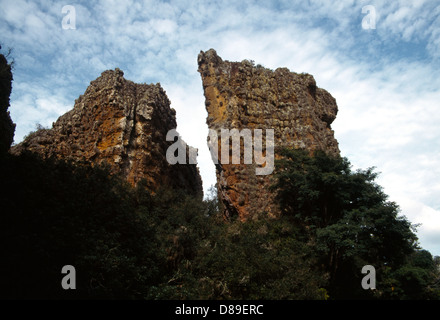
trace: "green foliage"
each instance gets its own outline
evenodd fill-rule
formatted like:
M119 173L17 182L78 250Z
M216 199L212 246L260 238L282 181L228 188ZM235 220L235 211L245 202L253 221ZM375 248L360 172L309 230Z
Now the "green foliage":
M156 262L162 260L158 250L154 247L155 237L154 232L144 218L136 213L136 203L129 186L110 174L108 168L76 165L51 159L44 161L30 154L26 154L19 157L9 157L1 162L1 180L5 190L0 196L2 210L0 226L2 235L1 246L3 261L1 268L1 296L5 298L52 298L56 297L133 298L145 295L146 284L159 281L161 271L156 266ZM60 286L62 265L74 265L78 274L78 289L65 293Z
M360 285L362 277L360 271L365 264L373 265L377 270L379 284L390 283L391 277L395 277L401 291L397 298L413 297L424 290L432 276L428 276L427 270L432 262L432 257L419 257L417 266L408 267L408 258L417 250L417 238L414 232L414 228L406 218L399 215L399 208L395 203L387 201L387 197L374 181L378 175L371 169L352 172L347 158L331 157L322 152L317 152L312 156L301 150L283 150L284 158L277 163L277 182L274 186L283 214L292 217L296 225L301 226L303 232L315 244L316 256L330 276L328 290L331 298L363 298L392 297L386 294L389 287L380 287L373 293L363 290ZM419 288L409 293L410 288ZM412 280L403 281L405 277ZM396 291L392 296L396 297Z
M288 219L268 221L264 220L243 222L237 221L226 223L219 211L211 209L217 208L218 200L214 197L202 203L187 197L184 201L182 195L167 191L157 195L160 204L166 204L167 217L155 214L158 218L156 229L159 235L166 235L164 247L167 253L169 276L159 286L154 288L150 297L158 299L323 299L324 294L320 287L325 281L324 277L316 271L312 259L307 259L311 255L304 244L296 240L296 233Z
M383 293L384 298L391 299L411 300L432 299L438 300L440 297L440 291L439 284L440 276L438 267L437 267L431 254L425 250L417 250L410 255L405 263L394 271L390 270L389 277L386 279L388 287Z
M265 220L242 222L236 221L218 226L218 234L205 242L198 257L196 272L203 281L201 290L204 294L204 299L317 299L322 298L319 288L325 281L324 277L318 273L313 264L314 260L310 258L310 248L296 239L296 231L287 219Z
M14 70L15 63L14 54L13 55L14 51L13 48L10 47L6 48L0 43L0 55L4 57L7 61L7 63L12 71L13 70ZM1 75L1 71L0 69L0 73Z

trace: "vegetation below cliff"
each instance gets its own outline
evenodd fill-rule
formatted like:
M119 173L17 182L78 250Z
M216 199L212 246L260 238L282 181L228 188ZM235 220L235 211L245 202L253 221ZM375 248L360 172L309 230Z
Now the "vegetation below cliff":
M4 186L0 199L3 208L0 217L1 239L0 298L171 299L328 299L354 298L371 299L436 299L440 297L439 285L438 258L417 247L417 240L410 223L398 214L398 206L386 200L386 196L375 182L376 174L371 170L352 172L347 159L329 157L319 152L312 157L300 151L284 150L285 159L277 163L273 189L283 214L279 219L258 218L244 223L237 220L226 222L221 214L220 203L215 196L203 201L182 191L159 190L153 195L145 189L142 182L135 188L124 180L109 174L109 168L49 159L44 160L26 151L19 156L5 155L0 156L0 179ZM76 290L64 290L61 286L63 265L74 265L77 277ZM362 290L362 267L367 264L376 267L376 290Z

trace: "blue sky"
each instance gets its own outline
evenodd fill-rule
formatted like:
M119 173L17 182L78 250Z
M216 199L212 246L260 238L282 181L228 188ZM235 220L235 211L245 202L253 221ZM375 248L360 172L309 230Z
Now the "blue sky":
M15 64L13 90L11 98L11 116L17 125L15 139L16 144L38 123L48 127L61 115L72 108L75 100L102 71L118 67L124 71L125 78L140 83L161 83L177 113L178 131L189 144L199 149L199 164L206 191L215 181L214 168L206 146L207 127L201 79L197 71L197 54L213 47L223 59L234 61L250 59L269 68L286 67L295 72L307 72L314 76L318 86L328 90L337 100L339 113L332 126L339 142L342 155L348 157L354 168L376 167L380 175L378 181L392 200L399 204L403 213L411 222L422 224L418 227L419 245L440 256L440 111L440 4L435 0L382 2L378 1L185 1L52 1L0 0L0 40L4 52L7 47L12 47ZM73 5L76 15L75 30L62 29L64 5ZM362 22L369 14L361 11L367 5L372 6L376 14L375 29L362 29Z

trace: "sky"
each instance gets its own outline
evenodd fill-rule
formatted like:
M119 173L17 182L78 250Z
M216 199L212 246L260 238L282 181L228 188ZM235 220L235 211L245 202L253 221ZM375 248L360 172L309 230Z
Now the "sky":
M89 84L105 70L119 68L124 71L124 78L139 83L160 83L165 90L177 115L177 130L188 144L199 149L198 163L206 192L215 182L215 170L206 143L208 131L201 78L197 70L197 54L213 47L224 60L234 61L253 60L267 68L288 67L292 72L313 74L318 86L327 90L337 100L339 112L332 126L342 154L350 160L354 170L375 167L380 174L377 181L411 223L418 224L417 232L420 246L435 255L440 255L440 84L440 5L437 0L404 1L314 1L285 0L275 1L199 1L195 0L157 1L52 1L0 0L0 41L3 54L11 47L14 64L14 78L10 110L12 119L16 123L15 144L19 142L39 124L48 128L61 115L72 108L76 99L83 93Z

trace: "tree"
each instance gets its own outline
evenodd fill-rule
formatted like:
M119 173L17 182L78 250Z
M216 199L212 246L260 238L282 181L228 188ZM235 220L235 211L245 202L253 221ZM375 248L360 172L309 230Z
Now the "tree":
M364 298L373 297L372 293L362 289L360 285L362 275L360 271L364 265L372 265L376 268L378 276L378 289L374 294L376 298L388 289L380 286L390 280L383 277L396 272L406 264L409 256L418 249L415 228L405 217L400 215L399 207L394 203L387 200L387 196L375 181L377 176L373 168L352 172L350 163L346 158L329 156L320 150L311 155L302 150L291 150L287 149L282 151L283 158L277 162L277 181L274 187L283 215L292 217L294 223L300 227L309 240L314 243L319 261L330 275L328 289L332 298ZM420 280L414 285L420 288L427 286L425 274L418 273L414 278ZM408 274L403 268L399 274ZM409 290L406 286L403 290Z
M19 156L8 155L0 161L0 180L4 186L0 195L2 209L0 217L1 253L3 263L0 266L0 297L9 299L86 298L141 298L148 295L151 287L159 283L163 278L165 260L157 246L158 240L147 213L140 215L137 211L138 206L134 192L131 187L104 167L75 164L53 159L42 160L36 155L25 153ZM61 270L64 265L72 265L76 268L78 282L75 290L64 291L61 286Z

